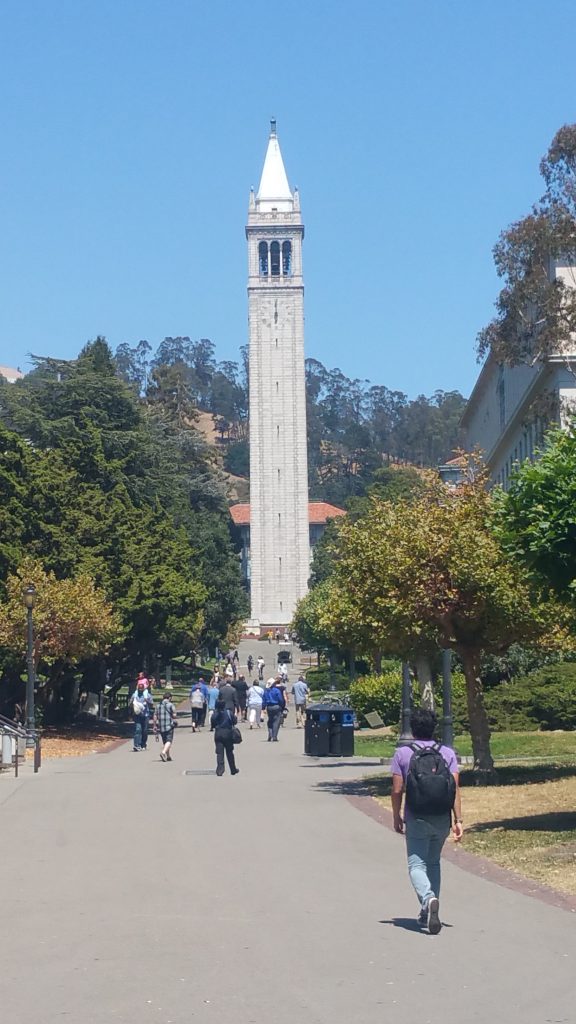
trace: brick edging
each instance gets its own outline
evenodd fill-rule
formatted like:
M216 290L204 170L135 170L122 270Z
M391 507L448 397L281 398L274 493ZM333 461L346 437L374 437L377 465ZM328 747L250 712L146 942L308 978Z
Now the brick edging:
M466 851L456 846L446 845L443 851L443 857L468 872L498 885L531 897L549 905L576 914L576 896L569 895L532 880L514 871L502 867L483 857ZM381 805L374 797L368 795L364 796L347 795L346 799L355 807L378 823L392 831L392 813Z

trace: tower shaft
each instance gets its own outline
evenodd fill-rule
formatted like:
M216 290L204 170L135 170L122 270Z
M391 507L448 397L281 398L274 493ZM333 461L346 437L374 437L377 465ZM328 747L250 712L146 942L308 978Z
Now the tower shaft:
M304 233L297 193L290 192L273 124L258 196L252 194L246 231L249 257L248 301L249 310L250 489L251 619L265 627L290 623L297 600L306 593L309 570L309 537L306 412L304 357L304 290L302 272L302 241Z

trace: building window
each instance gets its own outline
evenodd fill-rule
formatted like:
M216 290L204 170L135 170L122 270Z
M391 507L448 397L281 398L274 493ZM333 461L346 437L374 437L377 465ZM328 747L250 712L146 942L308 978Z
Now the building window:
M267 276L268 274L268 245L265 241L261 241L258 248L259 264L259 271L260 275Z
M270 256L271 276L276 277L280 276L280 246L279 242L275 241L270 244Z
M291 242L287 240L282 243L282 272L284 276L288 276L291 274L292 252Z

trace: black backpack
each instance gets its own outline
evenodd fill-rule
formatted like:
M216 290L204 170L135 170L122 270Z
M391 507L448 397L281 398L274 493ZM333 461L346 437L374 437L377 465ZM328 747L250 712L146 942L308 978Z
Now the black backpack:
M454 777L440 751L440 745L436 743L430 746L419 746L415 743L410 745L413 752L408 769L406 781L406 804L415 816L439 815L448 813L453 809L456 793L456 783Z

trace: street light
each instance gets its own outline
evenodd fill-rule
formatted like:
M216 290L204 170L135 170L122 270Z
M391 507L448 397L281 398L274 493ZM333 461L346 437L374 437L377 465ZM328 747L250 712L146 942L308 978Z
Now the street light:
M410 745L413 741L410 723L411 707L411 695L412 687L409 664L406 662L402 662L402 693L401 716L401 733L399 739L399 745Z
M35 725L34 692L35 677L34 666L33 610L35 602L36 590L33 584L29 584L22 592L24 604L27 610L27 674L26 697L26 730L27 734L26 745L30 748L35 746Z

